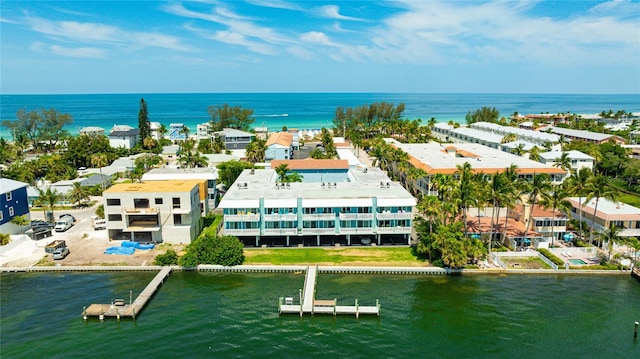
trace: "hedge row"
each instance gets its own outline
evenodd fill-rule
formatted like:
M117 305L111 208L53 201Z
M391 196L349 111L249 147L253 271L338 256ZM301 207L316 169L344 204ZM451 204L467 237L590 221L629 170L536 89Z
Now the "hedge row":
M565 263L562 259L556 256L548 250L544 248L539 248L538 251L543 255L553 262L555 264L559 266L563 266Z

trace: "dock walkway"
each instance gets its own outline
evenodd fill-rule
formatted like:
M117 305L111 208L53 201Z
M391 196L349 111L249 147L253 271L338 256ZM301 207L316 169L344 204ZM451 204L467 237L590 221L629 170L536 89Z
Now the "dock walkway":
M380 306L377 299L375 306L360 306L355 298L355 304L351 306L337 305L337 300L321 300L315 299L315 288L317 280L318 270L317 266L307 267L306 271L304 289L300 290L300 294L299 303L295 304L292 297L283 298L279 298L279 314L298 314L302 317L304 313L311 314L325 314L340 315L345 314L354 315L358 318L360 314L376 315L380 315Z
M144 308L147 303L153 296L163 282L170 273L172 269L170 266L164 266L132 303L128 304L124 304L124 301L120 300L110 304L92 304L83 311L83 318L87 320L87 317L98 317L102 319L106 317L115 317L119 319L122 317L126 317L135 318Z

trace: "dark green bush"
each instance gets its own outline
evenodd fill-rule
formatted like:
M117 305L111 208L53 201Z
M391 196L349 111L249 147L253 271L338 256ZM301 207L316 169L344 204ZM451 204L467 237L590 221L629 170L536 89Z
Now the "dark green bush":
M163 266L168 265L177 265L178 263L178 256L177 254L174 250L170 249L163 254L160 254L155 257L154 262L155 265Z
M187 252L180 258L179 262L181 266L191 268L201 264L216 264L226 266L232 266L241 264L244 260L243 245L236 237L228 236L219 237L207 232L199 237L187 247Z
M538 251L543 255L553 262L555 264L559 266L563 266L565 262L561 259L556 256L548 250L544 248L539 248Z

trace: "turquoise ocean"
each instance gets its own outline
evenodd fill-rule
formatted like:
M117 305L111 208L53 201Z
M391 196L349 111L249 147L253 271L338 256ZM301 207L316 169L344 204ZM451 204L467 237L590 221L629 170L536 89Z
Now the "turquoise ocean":
M414 275L319 275L316 298L337 299L339 304L352 304L356 298L361 305L373 305L378 298L381 305L381 317L277 315L278 297L296 295L304 282L304 274L253 274L174 272L164 283L136 320L82 320L82 307L94 303L108 303L115 298L129 298L130 289L135 297L153 276L152 272L74 272L68 273L0 273L0 358L387 358L640 358L640 338L633 339L634 322L640 320L640 281L629 276L525 275L418 276Z
M182 123L188 126L195 132L196 124L209 121L208 107L225 104L254 109L254 127L267 127L271 130L277 130L283 127L305 129L330 127L337 107L355 107L382 101L398 104L403 102L406 107L404 117L408 119L422 119L424 124L433 117L440 122L464 122L465 114L485 106L496 107L505 118L516 111L521 114L556 113L564 112L579 113L597 113L610 110L640 112L640 94L610 95L536 94L449 94L427 93L209 93L151 94L19 95L0 94L0 115L2 120L15 120L18 109L37 110L44 108L55 108L58 112L71 114L75 122L66 129L75 134L83 127L98 126L108 130L115 124L124 124L136 127L140 99L144 98L147 103L150 120L165 124ZM0 136L6 138L12 137L8 128L1 126Z

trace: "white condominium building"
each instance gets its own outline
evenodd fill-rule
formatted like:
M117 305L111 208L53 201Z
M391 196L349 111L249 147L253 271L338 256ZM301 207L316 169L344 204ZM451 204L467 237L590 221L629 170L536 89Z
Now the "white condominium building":
M298 166L294 161L288 166L303 176L303 182L279 183L277 173L272 169L245 170L222 199L218 207L224 213L223 234L239 237L246 245L265 246L304 246L371 244L409 244L412 227L413 211L416 204L414 197L398 183L390 181L384 173L376 168L353 169L346 166L346 161L335 160L336 166L331 166L332 161L319 161L317 166L311 166L306 159L306 166Z

